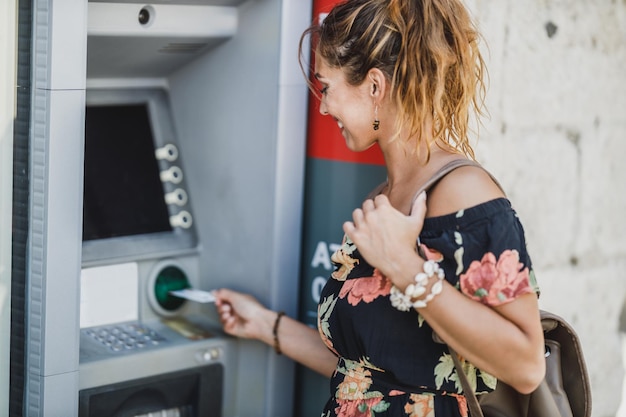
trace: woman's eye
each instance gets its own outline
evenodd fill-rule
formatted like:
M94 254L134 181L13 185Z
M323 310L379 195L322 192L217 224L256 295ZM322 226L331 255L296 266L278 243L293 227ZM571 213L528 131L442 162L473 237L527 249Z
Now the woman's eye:
M329 86L324 86L320 91L321 94L324 95L327 93L328 87Z

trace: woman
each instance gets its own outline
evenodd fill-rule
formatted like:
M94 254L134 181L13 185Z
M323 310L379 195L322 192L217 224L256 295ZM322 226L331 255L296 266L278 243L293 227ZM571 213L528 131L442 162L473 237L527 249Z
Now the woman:
M250 296L223 289L216 292L218 309L225 331L236 336L261 340L297 361L331 378L331 396L321 416L467 416L468 411L447 345L436 341L436 335L459 353L477 393L491 392L499 378L524 394L533 391L544 377L543 336L539 318L537 291L521 224L497 183L478 164L459 166L428 187L428 197L421 191L441 168L454 161L471 161L475 157L469 142L468 118L471 112L481 113L484 67L477 43L478 35L465 9L459 0L350 0L336 6L320 25L311 26L302 37L312 37L315 54L315 77L320 87L320 112L335 119L349 148L358 153L378 143L384 155L388 178L344 225L343 246L331 257L336 267L323 291L318 310L318 332L279 313L267 309Z

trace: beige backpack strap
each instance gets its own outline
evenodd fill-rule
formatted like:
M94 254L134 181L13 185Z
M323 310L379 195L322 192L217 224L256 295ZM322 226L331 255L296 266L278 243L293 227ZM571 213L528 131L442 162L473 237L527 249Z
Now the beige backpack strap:
M495 177L490 173L486 170L478 163L472 160L464 158L459 158L451 161L442 166L415 194L412 201L414 201L421 192L427 191L431 188L440 180L446 175L455 169L464 166L474 166L483 169L491 178L494 182L502 191L506 195L502 187Z

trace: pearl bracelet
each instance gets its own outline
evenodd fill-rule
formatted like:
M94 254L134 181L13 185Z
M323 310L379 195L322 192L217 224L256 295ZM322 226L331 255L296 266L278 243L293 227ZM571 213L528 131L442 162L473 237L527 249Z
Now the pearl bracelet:
M442 292L445 275L444 271L439 266L434 260L427 260L423 266L424 271L415 275L414 280L415 282L408 285L403 293L397 287L392 286L390 293L390 299L392 306L401 311L408 311L412 308L424 308L434 297ZM431 287L430 293L423 298L412 302L413 299L423 296L426 292L429 279L434 276L438 279Z

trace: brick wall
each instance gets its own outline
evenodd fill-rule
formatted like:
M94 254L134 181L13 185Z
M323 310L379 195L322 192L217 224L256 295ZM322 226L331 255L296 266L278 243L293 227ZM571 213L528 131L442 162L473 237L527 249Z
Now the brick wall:
M541 306L563 316L575 326L583 343L593 390L593 417L615 416L621 400L624 370L620 332L620 317L626 297L626 202L626 105L626 0L621 0L471 0L467 3L473 11L486 42L484 50L490 75L488 102L490 117L481 128L477 148L478 159L499 178L523 221L537 276L542 289Z

